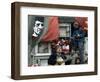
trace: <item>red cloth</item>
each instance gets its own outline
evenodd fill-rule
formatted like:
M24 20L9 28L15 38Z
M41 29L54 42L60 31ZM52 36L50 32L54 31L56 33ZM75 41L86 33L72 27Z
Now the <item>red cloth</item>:
M78 21L80 26L84 28L88 28L88 23L87 25L88 18L86 17L75 17L75 20Z
M43 36L42 41L50 41L57 40L59 37L59 32L60 34L59 29L58 17L54 16L52 17L50 17L49 20L48 29L47 33Z

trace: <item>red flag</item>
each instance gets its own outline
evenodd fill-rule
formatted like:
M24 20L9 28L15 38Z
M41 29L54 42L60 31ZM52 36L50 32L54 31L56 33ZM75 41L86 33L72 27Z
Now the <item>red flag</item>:
M60 34L59 29L58 17L56 17L52 16L54 17L49 17L48 29L47 33L43 36L42 41L48 41L57 40L59 37L59 32Z
M75 17L75 20L79 22L80 26L82 26L84 28L88 28L88 26L87 21L88 21L87 17Z

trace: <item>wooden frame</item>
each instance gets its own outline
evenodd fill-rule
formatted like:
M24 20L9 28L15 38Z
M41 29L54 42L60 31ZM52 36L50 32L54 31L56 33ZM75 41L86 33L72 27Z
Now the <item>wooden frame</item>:
M46 78L62 77L77 76L92 75L96 75L97 73L97 21L98 23L97 18L97 7L82 6L66 5L49 4L33 3L19 2L15 2L11 4L11 78L14 79L18 80L21 79L31 79ZM20 40L20 16L21 18L20 13L20 8L23 7L32 7L45 8L49 8L53 9L51 8L62 9L70 9L81 10L94 11L94 28L95 26L94 33L94 45L95 43L94 48L95 49L94 52L95 56L94 57L94 71L85 72L71 73L64 73L54 74L50 74L34 75L26 75L24 76L20 75L20 43L21 45Z

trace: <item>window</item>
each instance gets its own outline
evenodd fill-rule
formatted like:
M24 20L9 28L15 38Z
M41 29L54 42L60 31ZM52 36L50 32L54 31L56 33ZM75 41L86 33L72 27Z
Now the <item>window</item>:
M38 43L38 53L49 53L49 44L47 43L42 42Z
M60 37L70 37L71 35L71 24L69 23L61 23L59 27L60 29Z
M36 56L40 56L51 55L51 47L49 42L40 42L36 45L35 50Z

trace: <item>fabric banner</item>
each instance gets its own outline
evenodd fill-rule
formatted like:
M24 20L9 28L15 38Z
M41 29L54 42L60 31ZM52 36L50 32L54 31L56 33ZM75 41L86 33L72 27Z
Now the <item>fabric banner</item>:
M44 36L43 35L42 41L48 41L57 40L59 37L59 32L60 34L59 30L59 26L58 17L54 16L53 17L49 17L49 19L48 30Z
M87 25L88 18L86 17L75 17L75 20L78 21L80 26L84 28L84 30L88 30L88 23Z

